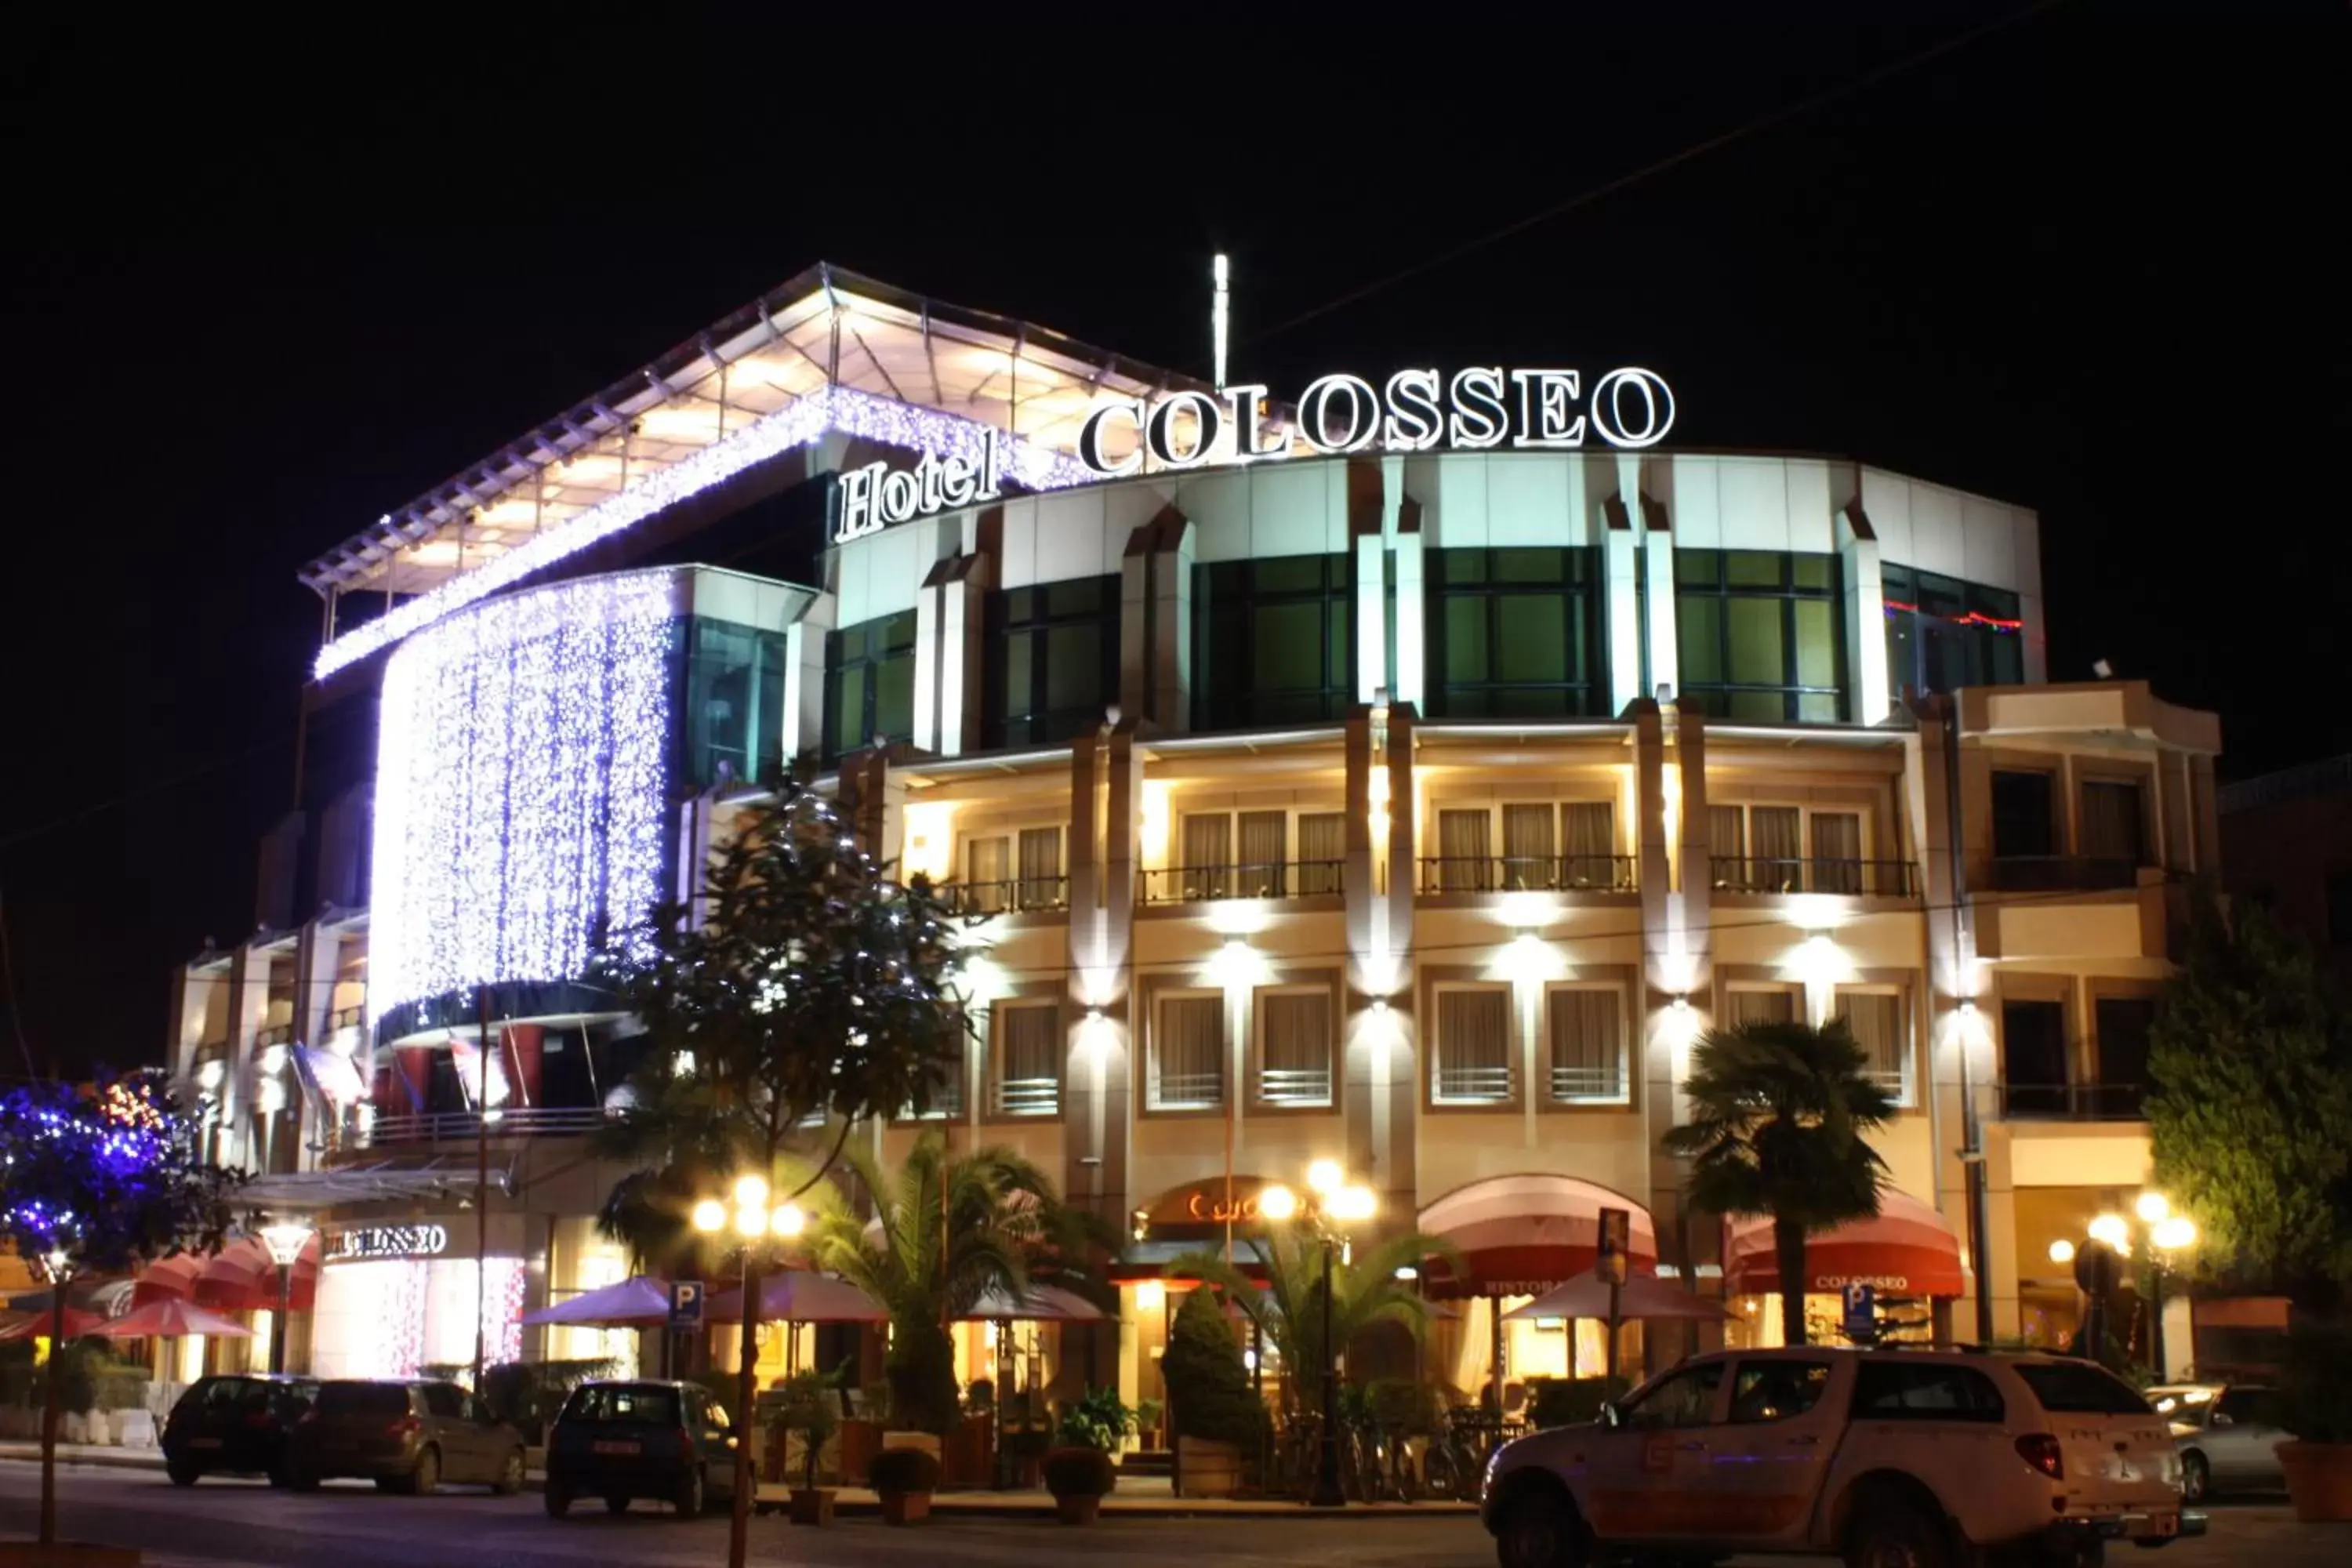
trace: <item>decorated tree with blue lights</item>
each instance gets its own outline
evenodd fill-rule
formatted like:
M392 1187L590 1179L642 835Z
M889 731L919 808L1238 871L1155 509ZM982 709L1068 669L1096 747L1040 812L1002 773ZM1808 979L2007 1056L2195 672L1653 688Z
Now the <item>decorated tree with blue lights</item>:
M235 1199L245 1177L213 1165L202 1156L198 1125L180 1108L162 1073L143 1072L102 1081L91 1091L63 1084L31 1084L0 1099L0 1232L20 1257L39 1262L51 1277L53 1322L61 1328L68 1289L79 1275L129 1273L161 1257L185 1250L216 1253L237 1214ZM42 1442L41 1542L56 1541L54 1461L62 1335L53 1331Z

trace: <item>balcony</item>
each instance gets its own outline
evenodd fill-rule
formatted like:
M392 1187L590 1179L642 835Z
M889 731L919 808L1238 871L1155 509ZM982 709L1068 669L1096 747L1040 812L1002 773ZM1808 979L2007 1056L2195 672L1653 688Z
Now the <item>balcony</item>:
M1804 893L1903 899L1917 897L1917 882L1913 864L1906 860L1865 860L1844 858L1802 858L1719 857L1709 859L1711 886L1717 891L1784 895Z
M2106 1084L2065 1084L2003 1083L1993 1086L2003 1119L2013 1121L2137 1121L2145 1120L2143 1106L2150 1087L2141 1081Z
M1016 912L1061 911L1068 906L1068 880L1066 875L1057 874L982 882L952 882L942 885L940 891L959 912L970 916L992 916Z
M1530 890L1611 893L1633 891L1635 886L1635 858L1628 856L1576 855L1529 857L1430 857L1420 860L1419 888L1422 893L1475 893Z
M1279 899L1341 894L1344 861L1319 860L1152 868L1139 873L1139 901L1147 906L1236 899Z
M362 1128L357 1139L358 1147L373 1149L399 1145L475 1140L485 1132L491 1138L585 1134L604 1125L608 1113L596 1107L531 1107L491 1110L485 1117L470 1110L378 1117Z
M2129 889L2137 885L2139 865L2135 859L2066 856L1996 856L1990 862L1990 890L2004 892L2099 891Z
M992 1086L992 1114L1001 1117L1052 1117L1059 1112L1058 1080L1053 1077L997 1079Z
M1261 1104L1283 1108L1326 1108L1332 1104L1332 1081L1330 1070L1327 1067L1304 1068L1263 1068L1258 1072L1257 1093Z

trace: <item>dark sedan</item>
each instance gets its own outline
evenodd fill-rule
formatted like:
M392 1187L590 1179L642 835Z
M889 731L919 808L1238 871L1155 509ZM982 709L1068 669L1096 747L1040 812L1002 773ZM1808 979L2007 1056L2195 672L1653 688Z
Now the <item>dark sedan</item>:
M668 1502L682 1518L698 1515L712 1492L731 1495L737 1436L725 1411L698 1384L668 1382L636 1381L588 1383L575 1389L548 1434L545 1504L550 1516L562 1518L576 1497L602 1497L610 1511L619 1513L635 1498Z
M161 1441L169 1478L177 1486L190 1486L205 1474L264 1474L281 1486L289 1479L285 1462L291 1431L315 1398L318 1384L310 1378L257 1374L204 1376L182 1395L169 1415Z

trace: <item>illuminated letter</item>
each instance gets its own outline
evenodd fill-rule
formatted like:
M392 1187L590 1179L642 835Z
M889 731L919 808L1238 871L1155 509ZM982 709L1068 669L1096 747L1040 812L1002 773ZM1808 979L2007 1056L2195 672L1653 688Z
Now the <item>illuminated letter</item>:
M1437 445L1444 434L1444 421L1437 406L1439 377L1435 369L1412 369L1395 372L1385 385L1389 411L1384 428L1384 446L1392 450L1423 451Z
M1165 468L1182 468L1203 462L1222 430L1223 412L1210 394L1188 390L1170 396L1154 408L1145 427L1146 443L1154 458ZM1196 421L1196 439L1189 451L1180 455L1174 442L1174 416L1185 406L1194 410Z
M940 490L945 504L950 507L961 507L972 500L974 486L971 463L960 456L949 456L940 465Z
M847 541L879 528L883 524L876 510L876 489L887 465L877 463L842 473L839 482L841 514L835 535L836 542Z
M1359 451L1370 444L1379 434L1381 420L1380 400L1370 384L1359 377L1342 374L1323 376L1309 384L1299 404L1299 430L1309 447L1321 454ZM1328 426L1329 407L1334 393L1345 392L1350 404L1350 420L1345 438L1333 438Z
M1612 445L1626 448L1648 447L1665 437L1675 416L1673 396L1663 377L1643 368L1625 367L1612 371L1594 384L1592 420L1602 437ZM1638 430L1627 427L1627 395L1636 394L1642 407L1642 424Z
M1086 467L1107 477L1118 478L1136 472L1142 464L1141 440L1123 461L1114 466L1103 454L1101 443L1103 424L1113 415L1123 415L1133 423L1140 438L1144 417L1142 402L1139 399L1109 404L1094 411L1082 425L1077 444L1077 456Z
M1490 448L1501 443L1507 430L1507 415L1503 403L1503 373L1500 367L1471 367L1454 373L1450 384L1449 443L1455 447L1473 449Z
M1235 428L1237 457L1244 461L1288 456L1289 437L1277 429L1276 442L1271 445L1260 445L1257 412L1259 403L1265 398L1268 389L1264 384L1229 387L1225 392L1230 403L1229 416Z
M1583 444L1585 421L1581 415L1570 416L1570 409L1580 395L1580 374L1573 370L1517 370L1511 373L1518 390L1519 421L1511 444L1515 447L1578 447Z
M1004 447L1000 434L992 426L984 429L981 474L978 491L974 499L981 501L992 501L999 499L1004 474Z
M935 454L926 451L917 468L916 473L919 488L919 504L922 513L927 515L941 509L943 502L940 460Z
M888 471L880 480L876 511L884 524L902 522L915 517L920 496L920 487L914 474L904 470Z

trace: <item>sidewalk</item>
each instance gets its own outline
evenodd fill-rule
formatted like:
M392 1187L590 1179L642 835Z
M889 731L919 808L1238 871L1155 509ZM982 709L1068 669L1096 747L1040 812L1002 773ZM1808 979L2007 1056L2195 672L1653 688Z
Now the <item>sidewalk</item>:
M160 1448L130 1448L115 1446L78 1445L59 1442L55 1447L58 1465L153 1470L159 1472L164 1468L164 1459ZM12 1460L37 1464L41 1458L40 1445L35 1441L0 1441L0 1461Z

